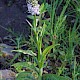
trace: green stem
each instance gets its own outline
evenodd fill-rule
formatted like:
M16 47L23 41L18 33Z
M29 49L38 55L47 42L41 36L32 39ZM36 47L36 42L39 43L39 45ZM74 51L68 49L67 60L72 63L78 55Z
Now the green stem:
M43 68L40 68L39 72L39 76L38 80L42 80L42 78Z

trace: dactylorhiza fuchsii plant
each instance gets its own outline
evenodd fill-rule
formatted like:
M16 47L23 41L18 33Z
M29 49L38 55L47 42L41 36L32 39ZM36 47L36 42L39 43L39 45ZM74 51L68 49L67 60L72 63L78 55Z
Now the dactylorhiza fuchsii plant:
M32 57L33 56L35 60L34 63L29 62L30 64L26 64L29 63L26 61L27 62L22 62L14 64L16 68L16 64L18 68L18 64L21 65L20 69L25 66L28 68L29 66L29 68L32 67L30 68L35 67L32 69L36 71L36 74L38 74L37 80L42 80L43 71L45 60L46 62L46 57L48 53L49 53L51 49L60 44L52 45L51 45L47 47L43 50L42 49L42 40L45 33L45 30L47 26L44 21L44 23L42 24L37 26L39 27L36 26L37 23L36 18L37 20L36 15L37 14L39 14L39 10L38 8L36 11L37 5L39 9L39 5L40 4L32 5L32 3L28 2L28 9L30 8L30 10L28 10L30 12L32 16L33 14L34 17L33 22L33 26L31 23L32 27L31 25L32 32L34 35L35 36L30 35L32 36L34 41L35 41L35 45L37 46L35 46L37 49L37 55L34 55L33 51L29 50L24 51L26 50L16 50L16 52L19 52L25 54L29 54L30 56L30 53ZM42 11L39 16L40 16L43 11L42 9ZM37 11L38 13L36 13ZM34 64L35 62L35 66ZM41 20L40 21L41 23Z
M48 26L44 20L42 20L42 14L47 10L45 9L46 5L44 4L40 5L42 6L39 5L37 0L28 0L27 3L28 8L28 12L32 15L29 16L33 16L33 24L28 21L27 21L31 27L32 32L30 33L32 33L31 38L32 38L30 42L32 41L34 44L31 45L35 45L36 51L34 51L31 47L30 49L32 50L16 50L16 52L18 52L29 55L34 58L34 61L33 62L27 61L23 62L19 62L15 64L12 65L17 69L18 73L19 71L17 78L17 80L22 80L26 79L24 80L48 80L50 79L48 78L53 78L49 80L69 80L71 80L66 77L61 76L63 77L61 77L59 74L58 76L54 74L49 74L51 75L47 74L46 76L43 75L45 64L47 58L46 57L51 50L60 45L59 43L52 44L46 47L43 48L45 49L42 49L43 39L46 33L45 34L46 30L46 29ZM53 33L57 33L61 27L61 23L62 24L64 19L59 19L63 17L62 15L65 11L65 9L62 13L55 26L56 26L55 31L57 28L58 22L62 22L58 24L60 24L59 27L58 31L57 31ZM24 71L23 73L21 69L24 67L26 67L26 68L31 70L29 71ZM37 25L37 23L36 19L40 19L39 20L39 25ZM39 18L37 18L36 14L37 15L39 15ZM52 12L51 15L53 14ZM24 78L24 79L20 79L23 78ZM65 5L64 7L66 7ZM53 20L52 21L53 23ZM37 53L34 53L35 52ZM47 79L46 78L47 76Z

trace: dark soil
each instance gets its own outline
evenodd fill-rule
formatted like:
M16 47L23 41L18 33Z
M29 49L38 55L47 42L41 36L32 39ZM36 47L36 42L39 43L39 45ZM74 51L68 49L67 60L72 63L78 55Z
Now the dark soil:
M29 26L28 26L26 21L27 13L26 15L27 9L26 0L0 0L0 38L3 38L8 35L12 33L9 32L10 28L14 33L21 34L25 34L26 38L29 34ZM12 1L12 3L8 2L11 1Z

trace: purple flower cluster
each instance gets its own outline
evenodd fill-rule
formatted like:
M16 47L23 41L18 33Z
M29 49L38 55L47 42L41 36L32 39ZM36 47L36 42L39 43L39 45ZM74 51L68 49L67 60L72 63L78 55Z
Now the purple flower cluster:
M28 10L28 12L32 14L30 15L35 15L35 14L39 15L40 13L40 8L39 10L40 5L38 4L33 6L31 3L29 3L27 4Z

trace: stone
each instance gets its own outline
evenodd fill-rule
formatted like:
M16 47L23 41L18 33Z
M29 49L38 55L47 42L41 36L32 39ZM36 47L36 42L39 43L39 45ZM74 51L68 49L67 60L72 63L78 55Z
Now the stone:
M15 54L11 51L14 50L14 47L8 45L3 43L1 43L0 46L0 52L1 52L3 57L12 56L13 58Z
M16 74L16 73L10 70L6 70L8 69L4 70L0 70L0 80L15 80Z

